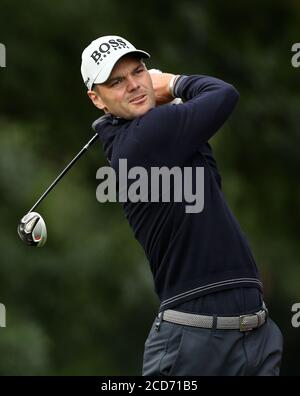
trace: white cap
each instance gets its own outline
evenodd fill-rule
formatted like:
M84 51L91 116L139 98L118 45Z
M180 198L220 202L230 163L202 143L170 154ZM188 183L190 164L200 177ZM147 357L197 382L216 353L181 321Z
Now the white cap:
M86 47L82 53L81 73L85 84L89 90L92 88L93 84L104 83L109 77L114 66L119 59L125 55L130 53L135 54L143 58L149 58L150 56L147 52L136 49L130 42L123 38L118 36L103 36L91 42L88 47Z

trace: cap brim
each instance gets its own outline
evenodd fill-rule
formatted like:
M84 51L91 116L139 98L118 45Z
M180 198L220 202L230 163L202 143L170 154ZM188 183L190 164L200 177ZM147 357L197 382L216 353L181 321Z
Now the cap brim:
M150 58L150 54L144 51L140 50L132 50L124 49L124 51L118 51L115 55L110 61L99 73L96 77L92 84L101 84L105 82L109 77L116 63L124 56L130 54L135 55L141 58Z

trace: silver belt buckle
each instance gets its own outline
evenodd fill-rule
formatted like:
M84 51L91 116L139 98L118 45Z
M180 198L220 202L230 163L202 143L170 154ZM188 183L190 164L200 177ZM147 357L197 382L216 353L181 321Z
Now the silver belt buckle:
M240 315L239 318L239 330L243 332L252 330L254 327L258 327L257 326L253 326L253 324L248 322L247 319L249 319L255 317L258 319L258 325L259 321L258 315L254 314L249 314L247 315Z

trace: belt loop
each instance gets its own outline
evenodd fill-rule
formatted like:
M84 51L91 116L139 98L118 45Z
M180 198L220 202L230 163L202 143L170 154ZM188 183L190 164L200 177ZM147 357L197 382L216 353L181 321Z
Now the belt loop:
M269 316L269 312L264 301L263 302L262 309L265 313L265 321L266 323Z
M214 314L213 317L212 327L212 331L214 331L214 333L217 329L217 325L218 319L217 315Z
M259 328L261 326L262 322L262 320L260 316L260 313L258 313L257 315L256 313L258 323L257 324L257 328Z
M163 320L163 313L165 312L161 311L163 312L158 313L158 315L155 325L155 329L158 333L159 332L161 324L161 323Z

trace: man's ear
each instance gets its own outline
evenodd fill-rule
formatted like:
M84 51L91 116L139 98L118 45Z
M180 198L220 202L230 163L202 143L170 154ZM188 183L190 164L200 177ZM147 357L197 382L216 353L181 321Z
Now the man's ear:
M92 90L88 90L87 93L87 94L95 106L101 110L102 110L106 112L108 110L103 101L98 93Z

